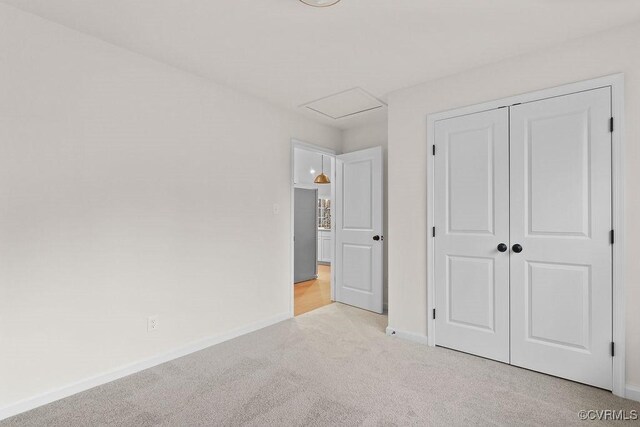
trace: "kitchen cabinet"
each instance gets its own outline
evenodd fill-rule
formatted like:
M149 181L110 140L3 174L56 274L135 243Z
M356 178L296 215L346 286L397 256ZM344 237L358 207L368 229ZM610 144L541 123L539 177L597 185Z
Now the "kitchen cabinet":
M317 255L318 253L318 262L325 263L331 263L333 247L331 234L331 230L326 230L318 229L318 237L317 241L318 247Z

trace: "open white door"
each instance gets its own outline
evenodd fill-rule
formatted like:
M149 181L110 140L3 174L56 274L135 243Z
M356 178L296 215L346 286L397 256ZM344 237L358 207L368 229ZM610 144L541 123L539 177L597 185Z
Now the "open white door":
M382 147L368 149L336 156L336 197L335 204L336 250L334 259L336 283L336 301L379 313L383 313L383 188Z

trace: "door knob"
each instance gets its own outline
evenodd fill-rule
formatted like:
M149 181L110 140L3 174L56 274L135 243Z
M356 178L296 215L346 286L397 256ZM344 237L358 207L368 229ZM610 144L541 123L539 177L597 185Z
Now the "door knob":
M518 253L522 252L523 249L521 245L519 244L514 244L512 247L513 252Z
M373 236L373 240L376 241L378 241L382 238L378 235L374 235L376 236Z
M506 252L508 250L508 246L504 243L500 243L497 247L497 250L500 252Z

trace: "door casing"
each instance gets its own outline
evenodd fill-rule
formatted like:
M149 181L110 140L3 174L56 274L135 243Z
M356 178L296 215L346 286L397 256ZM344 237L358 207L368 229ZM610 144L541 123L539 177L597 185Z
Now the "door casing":
M290 251L290 278L286 285L290 296L289 305L289 317L294 318L294 218L295 196L295 186L294 182L295 172L295 160L294 151L296 148L314 152L324 155L331 158L331 172L329 177L332 197L331 202L333 207L335 196L335 161L336 151L323 147L305 142L295 139L291 139L290 154L290 241L289 249ZM335 252L335 225L333 216L332 215L331 226L331 237L334 247L331 256L331 264L333 267ZM335 302L335 268L331 268L330 282L331 292L331 300Z
M432 313L435 307L435 281L434 268L435 262L434 239L432 232L435 222L434 158L432 148L435 138L435 123L440 120L461 116L513 105L519 103L530 102L610 86L612 97L612 115L615 119L612 135L612 216L615 242L613 246L613 275L612 279L613 297L613 329L612 334L616 349L613 361L613 394L625 397L626 378L625 363L625 325L624 268L624 114L624 75L620 73L541 90L432 114L427 115L427 142L428 146L427 169L427 296L427 342L429 346L435 346L436 328Z

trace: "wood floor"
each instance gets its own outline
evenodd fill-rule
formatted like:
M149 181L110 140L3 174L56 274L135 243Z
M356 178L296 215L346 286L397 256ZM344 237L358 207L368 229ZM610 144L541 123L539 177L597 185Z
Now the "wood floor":
M318 279L298 283L294 285L294 315L296 316L316 309L332 303L331 298L330 278L331 274L331 267L327 265L318 265Z

